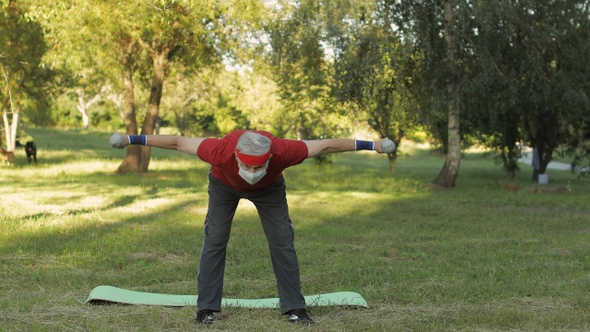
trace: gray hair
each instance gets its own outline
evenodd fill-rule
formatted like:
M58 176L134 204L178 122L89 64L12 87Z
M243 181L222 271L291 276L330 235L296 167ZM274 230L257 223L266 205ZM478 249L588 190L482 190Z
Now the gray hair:
M238 140L236 147L242 153L249 155L255 156L259 156L264 154L268 152L271 146L271 140L267 137L257 133L251 131L247 131L242 134Z

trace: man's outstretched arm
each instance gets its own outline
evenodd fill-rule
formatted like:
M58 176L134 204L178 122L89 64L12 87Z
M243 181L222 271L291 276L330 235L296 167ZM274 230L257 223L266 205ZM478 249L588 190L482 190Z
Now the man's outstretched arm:
M157 135L123 135L116 133L111 136L109 142L113 148L123 148L132 144L135 145L143 145L147 146L180 151L196 156L198 147L205 138L196 138L179 136Z
M363 150L373 150L379 153L392 153L395 148L395 144L393 144L393 151L391 148L392 141L386 138L376 141L364 141L346 138L336 138L332 139L310 140L304 140L304 142L307 146L308 150L308 158L314 157L322 154L329 153ZM390 142L384 144L388 147L385 152L381 145L386 141Z

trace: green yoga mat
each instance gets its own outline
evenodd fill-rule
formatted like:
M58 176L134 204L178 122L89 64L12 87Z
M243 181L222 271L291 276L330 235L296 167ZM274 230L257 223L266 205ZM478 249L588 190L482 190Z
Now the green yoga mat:
M178 295L151 293L135 291L109 286L96 286L90 293L86 303L111 303L124 304L147 305L158 305L175 307L190 306L196 306L197 299L197 295ZM305 296L307 306L352 306L369 307L366 301L360 294L353 292L337 292ZM222 306L229 307L264 308L279 308L279 298L255 299L224 299L222 301Z

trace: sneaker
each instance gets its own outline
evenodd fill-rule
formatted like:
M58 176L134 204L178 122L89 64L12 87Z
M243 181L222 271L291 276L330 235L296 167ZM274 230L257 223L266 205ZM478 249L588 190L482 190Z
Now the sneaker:
M198 311L197 314L196 318L196 322L200 324L209 324L213 323L214 319L213 311L205 309L204 310Z
M308 325L315 324L315 323L308 314L305 308L301 309L296 309L292 310L287 313L289 315L288 318L289 323L296 324Z

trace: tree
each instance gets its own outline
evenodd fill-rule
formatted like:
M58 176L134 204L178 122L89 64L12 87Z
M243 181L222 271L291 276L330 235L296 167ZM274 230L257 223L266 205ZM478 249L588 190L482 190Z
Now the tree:
M102 101L106 96L102 94L113 87L120 88L120 69L116 58L104 37L106 24L111 16L98 17L102 13L104 8L89 1L45 1L23 0L22 2L28 3L31 9L28 15L29 19L41 24L44 28L45 42L50 45L47 52L43 56L43 65L59 73L58 78L52 87L55 94L64 95L77 101L76 107L81 115L83 128L88 130L90 123L90 108Z
M579 73L589 73L582 64L590 57L587 46L590 41L587 30L590 14L587 1L561 1L541 2L529 1L517 6L514 18L516 36L528 61L520 63L522 67L521 76L519 91L526 96L526 104L522 105L524 128L529 140L538 153L540 163L538 168L534 168L532 178L536 182L538 175L544 173L556 148L567 139L569 123L576 125L577 120L583 120L582 114L590 112L588 101L588 76L581 77Z
M40 65L41 58L45 51L42 29L39 25L26 19L27 7L14 1L0 3L0 76L0 105L2 109L3 127L3 133L6 143L6 152L10 159L14 158L17 134L22 112L34 111L46 109L47 93L45 83L51 79L50 71Z
M53 43L81 55L80 58L88 60L91 53L97 51L97 56L89 58L96 62L88 68L108 66L115 63L122 82L124 123L128 134L137 134L139 130L137 119L135 98L136 78L141 85L145 85L149 93L145 118L141 127L141 134L153 134L157 123L163 88L171 63L179 62L189 68L202 68L214 63L219 63L223 56L228 56L229 49L252 24L242 18L254 20L256 11L262 6L257 0L215 2L162 0L139 1L107 1L89 0L84 2L49 1L38 7L37 16L52 33ZM117 172L147 172L151 153L150 147L133 146L128 149L125 157ZM68 26L76 20L81 21L80 28L74 32L64 30L63 26ZM67 56L56 46L56 57L62 59ZM92 32L87 34L78 33L78 30Z
M461 157L460 113L458 97L457 91L458 87L454 76L457 74L455 50L456 46L455 27L455 9L453 0L445 0L444 5L444 35L446 43L446 67L450 76L446 83L448 120L447 128L448 142L448 151L446 157L445 163L438 176L433 180L433 184L443 187L455 187L455 181L459 172Z
M336 75L339 84L338 88L341 100L355 102L360 110L367 116L369 125L383 138L387 137L395 141L399 144L415 123L417 110L413 108L415 104L408 91L409 77L406 59L410 57L405 52L404 46L391 26L390 16L386 11L390 8L386 7L370 10L366 7L354 17L347 19L349 27L334 34L337 46ZM388 156L390 167L390 172L394 172L397 150Z
M452 188L460 166L461 139L473 135L499 151L506 169L513 173L517 168L514 143L523 138L534 146L540 161L533 171L533 180L544 171L556 148L568 140L568 128L577 127L570 132L583 133L588 113L588 90L587 69L581 64L588 56L588 32L589 9L584 1L557 0L548 2L507 0L491 2L467 0L442 0L427 4L422 1L382 1L395 9L392 12L404 40L414 45L416 64L411 89L420 105L421 120L430 127L433 136L445 142L446 162L433 184Z
M539 163L533 169L532 180L537 181L538 174L544 172L558 146L565 144L572 153L584 144L584 132L588 132L588 119L590 112L588 70L584 60L590 57L590 37L588 31L590 16L589 9L585 1L556 1L546 2L505 0L494 2L473 2L471 40L474 50L473 71L479 73L474 80L471 108L481 110L474 112L471 121L479 131L495 138L491 144L502 152L502 158L507 169L513 173L517 168L514 152L514 142L520 139L530 142L538 153Z
M469 78L469 73L463 65L463 59L469 56L470 48L463 35L457 33L457 29L461 26L459 19L465 18L465 15L457 15L458 10L468 11L468 7L462 2L459 6L455 0L436 0L431 2L417 1L405 1L383 0L383 5L393 9L389 10L401 36L408 44L414 47L414 56L419 65L415 67L414 74L412 78L412 91L422 110L421 119L431 130L434 136L443 142L446 155L446 160L439 174L431 183L437 186L450 188L455 186L455 182L460 168L461 152L460 111L462 107L462 101L460 97L460 84Z
M89 99L86 98L86 94L82 88L78 87L75 91L76 93L78 102L77 107L78 111L81 113L83 122L83 129L88 131L89 127L90 119L89 112L89 108L93 105L98 103L102 98L100 93L96 94ZM106 89L105 85L102 89Z
M214 96L216 88L216 82L218 70L212 69L200 70L199 72L186 74L187 70L176 70L175 66L171 66L170 71L169 78L165 87L162 99L162 109L161 118L170 123L178 129L179 133L183 136L206 136L219 134L214 118L215 110L215 100Z
M277 85L280 98L284 109L275 126L275 131L283 137L290 133L299 139L314 139L337 136L350 133L350 121L343 109L337 102L336 97L332 90L334 78L333 63L327 56L326 29L326 18L329 14L328 8L321 2L306 0L301 2L289 1L278 1L274 8L274 17L267 27L271 50L268 55L274 72L272 76ZM330 161L330 156L316 157L316 162L323 164Z

